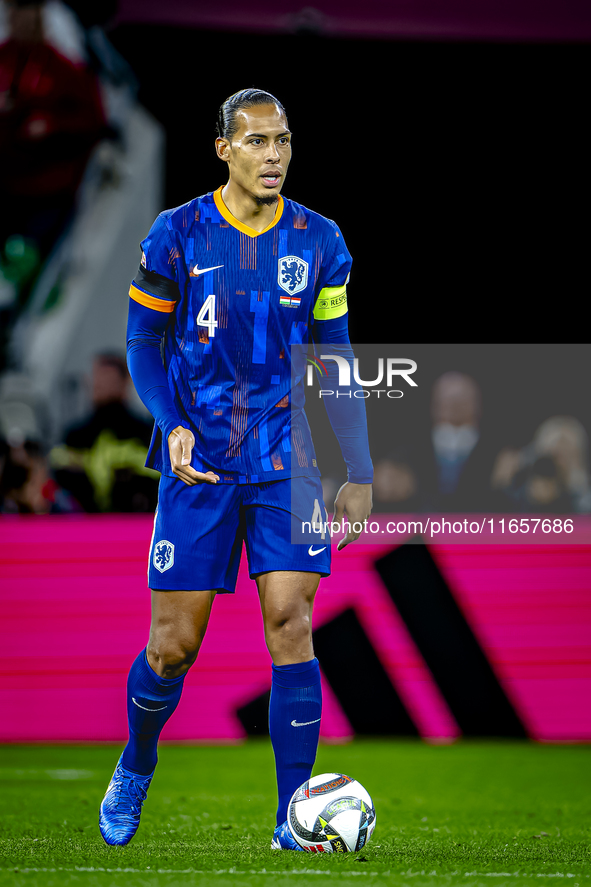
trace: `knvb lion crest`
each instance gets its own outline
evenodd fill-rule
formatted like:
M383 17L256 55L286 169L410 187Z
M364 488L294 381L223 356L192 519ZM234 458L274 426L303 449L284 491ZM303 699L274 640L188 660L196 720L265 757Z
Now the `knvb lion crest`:
M166 540L161 540L154 545L153 564L156 569L162 573L171 568L174 564L174 544Z
M301 291L307 286L308 278L308 263L304 260L296 256L287 256L279 259L278 264L278 282L280 287L290 295L293 295Z

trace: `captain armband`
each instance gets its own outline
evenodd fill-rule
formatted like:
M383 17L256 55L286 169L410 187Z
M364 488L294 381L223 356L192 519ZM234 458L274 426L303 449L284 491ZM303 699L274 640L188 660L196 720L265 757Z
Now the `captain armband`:
M342 285L335 287L325 287L320 292L314 307L313 315L316 320L327 320L340 317L347 313L347 302L346 285Z

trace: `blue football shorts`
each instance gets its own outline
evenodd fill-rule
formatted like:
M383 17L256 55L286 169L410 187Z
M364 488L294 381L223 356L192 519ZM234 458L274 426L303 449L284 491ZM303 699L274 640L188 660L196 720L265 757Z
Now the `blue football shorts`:
M329 575L331 558L330 536L319 477L299 477L254 484L204 484L188 486L179 479L162 475L160 481L158 502L149 557L148 584L153 590L216 590L222 593L234 593L243 543L246 542L250 578L269 571L305 571Z

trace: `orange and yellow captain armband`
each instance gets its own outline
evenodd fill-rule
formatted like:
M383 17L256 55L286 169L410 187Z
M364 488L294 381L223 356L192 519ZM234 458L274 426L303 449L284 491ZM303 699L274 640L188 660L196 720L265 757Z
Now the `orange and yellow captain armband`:
M150 309L165 313L172 313L176 305L176 301L165 300L160 298L156 298L140 288L133 282L130 287L129 296L135 301Z
M321 290L319 294L314 308L313 315L316 320L327 320L340 317L347 313L347 302L346 285L335 287L326 287Z

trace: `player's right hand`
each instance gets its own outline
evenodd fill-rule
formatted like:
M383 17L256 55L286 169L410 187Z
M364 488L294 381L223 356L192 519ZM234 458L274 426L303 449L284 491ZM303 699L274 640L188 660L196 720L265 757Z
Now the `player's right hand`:
M191 451L195 444L195 438L191 431L181 426L177 426L169 435L168 442L171 465L174 474L187 485L194 485L202 483L216 484L220 478L211 471L205 473L197 471L191 467Z

